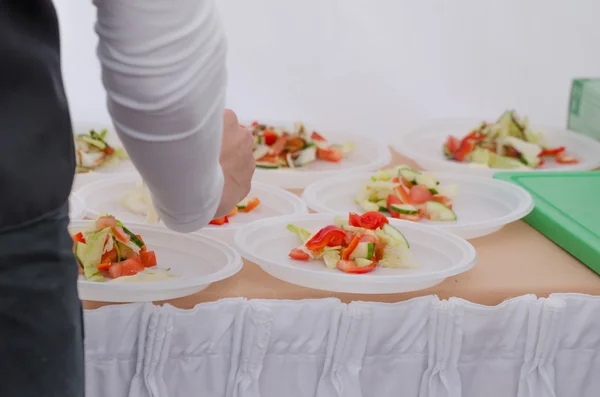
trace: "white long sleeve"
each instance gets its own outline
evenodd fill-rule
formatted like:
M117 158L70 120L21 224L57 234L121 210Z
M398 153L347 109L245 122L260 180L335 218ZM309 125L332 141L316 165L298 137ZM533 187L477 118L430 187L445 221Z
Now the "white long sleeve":
M102 66L102 79L107 92L108 108L119 136L131 159L150 189L157 212L168 228L181 232L193 232L205 226L214 216L220 201L224 182L219 160L222 135L226 80L226 41L214 0L93 0L97 10L96 31L99 37L97 53Z

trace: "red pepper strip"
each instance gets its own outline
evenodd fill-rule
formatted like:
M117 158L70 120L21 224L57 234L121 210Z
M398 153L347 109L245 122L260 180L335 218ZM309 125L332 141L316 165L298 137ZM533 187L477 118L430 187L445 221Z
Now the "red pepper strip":
M349 212L349 225L355 227L361 227L360 216L360 215L351 212L350 214Z
M468 154L472 152L475 148L475 142L473 141L467 141L461 145L460 149L455 153L454 158L457 161L462 162Z
M209 222L209 224L214 225L222 225L228 223L229 223L228 218L227 217L224 217L220 218L214 219Z
M336 267L340 270L346 273L355 274L361 274L368 273L374 270L377 266L377 262L375 261L372 262L370 266L360 267L353 261L341 260L337 262Z
M468 141L472 141L473 140L478 141L481 137L481 135L479 131L478 130L474 130L462 139L460 143L460 146L464 146Z
M559 164L575 164L580 163L578 159L563 152L556 154L556 162Z
M317 252L322 250L325 246L339 246L344 242L346 235L345 231L338 227L333 225L331 225L322 229L309 240L305 245L307 249Z
M342 260L348 260L350 256L355 250L360 242L361 238L361 234L355 234L353 238L347 248L343 250L342 256Z
M543 149L539 155L541 157L550 156L554 156L565 151L565 147L563 146L560 147L547 149Z

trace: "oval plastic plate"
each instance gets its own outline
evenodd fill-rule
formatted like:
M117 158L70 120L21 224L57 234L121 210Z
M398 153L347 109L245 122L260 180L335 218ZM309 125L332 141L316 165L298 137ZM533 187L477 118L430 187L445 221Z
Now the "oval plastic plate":
M84 218L86 210L84 201L82 200L80 196L75 193L71 193L69 200L69 215L71 220L79 220Z
M211 283L225 279L237 273L242 267L242 260L239 254L230 246L207 236L195 234L178 234L170 231L165 228L159 228L148 225L126 223L131 231L142 236L149 249L155 251L159 268L170 268L176 278L165 281L153 282L128 282L124 283L100 282L92 282L85 280L81 275L78 284L80 299L87 300L109 302L146 302L173 299L194 294L208 287ZM91 221L75 221L70 224L69 229L72 234L89 228Z
M346 293L375 294L400 293L428 288L441 282L448 277L462 273L473 267L477 261L477 256L474 248L470 243L459 237L450 233L415 223L393 219L390 223L401 231L408 240L414 255L422 267L417 269L405 269L377 268L371 273L360 275L344 273L336 269L327 269L323 262L317 260L308 262L291 260L288 255L290 250L302 244L297 236L286 230L287 224L293 224L314 232L325 226L333 224L334 214L310 214L274 218L253 222L238 230L235 236L235 244L244 257L258 264L269 274L284 281L306 287L323 290Z
M430 171L451 171L491 177L496 172L517 171L515 170L483 168L473 166L466 163L460 163L446 159L443 154L443 145L450 134L460 138L466 135L479 124L482 120L470 120L458 119L452 120L435 121L427 125L400 136L393 146L394 150L414 160L423 168ZM543 131L548 144L553 147L565 146L567 152L580 160L579 164L567 165L562 165L549 160L541 167L530 171L577 171L594 169L600 167L600 142L581 134L559 129L535 125L531 127L537 131Z
M370 137L351 134L343 134L317 130L332 144L343 144L347 142L352 143L355 147L353 151L345 155L344 159L337 163L318 160L305 166L292 169L288 168L278 169L256 169L253 180L287 189L303 189L308 185L321 179L344 174L377 170L391 162L391 155L388 145ZM308 125L306 130L313 131ZM283 125L280 123L274 123L271 125Z
M236 216L229 218L230 223L222 225L207 225L200 233L231 243L236 229L244 224L260 219L283 215L304 214L308 212L305 204L301 198L282 189L258 183L253 183L250 195L258 197L261 203L256 209L248 213L239 212ZM110 213L125 223L129 222L144 223L145 217L131 212L122 206L119 201L120 197L128 190L134 189L141 177L134 172L122 175L116 175L111 178L91 183L78 190L77 194L84 200L87 210L87 217L94 219L101 214Z
M457 216L457 221L435 222L424 219L418 223L427 226L432 226L455 234L468 239L480 237L493 233L508 223L518 220L530 213L534 206L532 197L527 191L513 184L488 178L457 174L445 173L434 173L441 185L452 184L458 184L458 193L453 203L453 209ZM305 190L302 197L312 211L323 213L355 212L359 214L365 212L359 205L354 202L357 190L368 181L372 173L364 173L355 175L323 180L309 186Z

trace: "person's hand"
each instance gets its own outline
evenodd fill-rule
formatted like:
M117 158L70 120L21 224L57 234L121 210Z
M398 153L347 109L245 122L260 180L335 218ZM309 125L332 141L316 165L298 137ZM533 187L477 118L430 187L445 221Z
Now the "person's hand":
M214 218L219 218L225 216L233 210L237 204L241 201L249 194L251 186L251 181L255 168L255 160L253 154L253 139L251 134L248 129L240 126L237 116L232 110L226 109L224 113L224 127L222 144L220 158L220 162L224 176L224 186L220 203Z

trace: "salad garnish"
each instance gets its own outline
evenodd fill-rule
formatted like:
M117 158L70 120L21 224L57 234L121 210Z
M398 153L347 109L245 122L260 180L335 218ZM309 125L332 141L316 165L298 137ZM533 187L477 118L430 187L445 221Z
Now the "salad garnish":
M156 268L157 260L155 252L148 249L141 236L134 233L112 215L102 215L94 222L89 230L77 233L72 236L74 242L73 251L82 274L88 281L103 282L107 278L116 279L122 277L135 275L144 271L148 268Z
M266 169L289 168L296 168L305 166L319 160L331 162L340 162L346 154L352 151L354 147L350 142L343 145L335 145L330 143L316 131L309 134L303 123L297 121L293 131L260 123L255 120L249 128L254 138L254 155L257 167Z
M303 245L291 250L288 257L300 261L321 260L328 269L337 269L345 273L356 274L362 274L371 272L379 266L393 268L416 268L421 267L413 256L408 242L402 233L390 224L387 218L379 212L368 212L362 215L350 213L348 217L335 217L333 225L329 225L314 233L295 225L289 224L287 230L297 235Z
M160 220L154 208L149 190L142 180L137 184L135 188L124 193L120 200L122 206L129 211L138 215L146 217L145 222L151 224L155 224ZM236 216L239 212L248 213L254 210L260 205L260 201L258 197L247 197L239 203L229 214L224 217L211 220L208 224L220 226L229 223L229 218Z
M400 165L392 169L380 170L369 180L357 190L355 202L365 211L377 211L389 214L390 217L412 221L418 221L424 218L434 221L454 221L458 218L453 210L453 199L457 196L458 186L453 184L441 185L434 174L417 171L406 165Z
M545 134L541 131L534 131L530 128L528 118L521 119L515 111L507 111L494 123L482 122L479 126L461 139L449 135L443 146L443 152L446 158L459 162L466 162L474 166L507 169L534 169L542 167L546 160L553 159L556 164L576 164L580 161L575 157L567 154L565 146L555 147L549 147L545 141Z
M115 148L109 145L106 141L107 130L105 129L99 133L92 129L88 134L79 134L74 136L76 156L76 173L87 173L99 167L118 163L119 161L129 159L123 148Z

